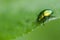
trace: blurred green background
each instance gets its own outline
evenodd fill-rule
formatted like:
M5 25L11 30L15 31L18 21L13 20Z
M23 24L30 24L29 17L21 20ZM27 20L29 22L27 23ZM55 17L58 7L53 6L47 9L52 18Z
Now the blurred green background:
M59 14L60 10L60 6L59 3L60 5L60 0L0 0L0 40L60 40L60 21L59 16L60 18L60 12ZM45 23L44 27L43 25L36 26L32 26L32 23L35 22L38 15L41 11L42 10L44 9L51 9L55 12L54 13L53 15L57 17L59 19L56 19L46 23ZM36 25L35 23L34 25Z

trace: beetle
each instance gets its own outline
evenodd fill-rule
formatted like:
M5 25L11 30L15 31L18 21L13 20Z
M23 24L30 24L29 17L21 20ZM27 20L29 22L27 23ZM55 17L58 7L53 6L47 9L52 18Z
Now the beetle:
M45 24L43 23L51 17L54 17L52 16L53 12L51 9L45 9L43 10L39 13L39 14L37 18L37 22L40 23L42 23Z

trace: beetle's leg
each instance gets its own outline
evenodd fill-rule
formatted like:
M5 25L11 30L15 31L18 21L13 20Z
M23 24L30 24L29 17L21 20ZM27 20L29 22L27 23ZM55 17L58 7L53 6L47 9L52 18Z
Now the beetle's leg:
M46 21L43 21L43 25L45 25L44 22Z
M44 24L46 20L46 19L44 18L42 22L43 25L46 25Z
M49 18L55 18L57 16L49 16Z

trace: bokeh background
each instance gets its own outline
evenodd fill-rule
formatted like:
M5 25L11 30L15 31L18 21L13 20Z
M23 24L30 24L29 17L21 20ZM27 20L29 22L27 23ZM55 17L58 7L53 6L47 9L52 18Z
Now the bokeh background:
M0 40L60 40L60 17L59 19L60 15L60 7L59 3L60 5L60 0L0 0ZM41 11L42 10L45 9L51 9L55 12L54 13L53 15L58 18L49 22L47 20L47 24L46 22L44 26L43 25L35 26L36 25L35 22L38 15Z

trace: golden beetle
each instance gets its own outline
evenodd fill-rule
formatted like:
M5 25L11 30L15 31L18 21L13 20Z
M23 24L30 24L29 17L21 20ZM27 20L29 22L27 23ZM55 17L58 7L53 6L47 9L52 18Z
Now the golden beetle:
M43 23L48 19L51 17L52 17L53 11L50 9L46 9L42 11L41 11L37 18L37 22L39 23Z

